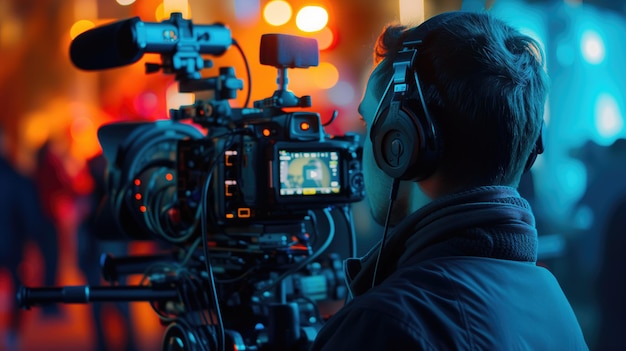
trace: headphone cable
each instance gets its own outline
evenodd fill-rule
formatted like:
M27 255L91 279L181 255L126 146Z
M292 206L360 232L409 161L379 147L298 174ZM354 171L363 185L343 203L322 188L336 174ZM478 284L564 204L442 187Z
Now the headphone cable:
M376 281L376 277L380 261L381 255L388 233L390 224L389 223L392 210L393 203L397 196L400 181L398 178L394 178L390 194L390 199L387 213L384 228L383 237L381 241L377 256L376 263L374 269L372 281L372 289L375 285Z

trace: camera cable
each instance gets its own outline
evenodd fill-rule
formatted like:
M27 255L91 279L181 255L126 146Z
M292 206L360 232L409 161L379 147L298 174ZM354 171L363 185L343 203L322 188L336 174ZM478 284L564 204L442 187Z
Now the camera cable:
M247 108L251 98L252 83L250 66L249 65L247 58L242 48L237 41L233 38L232 41L233 46L236 48L241 55L244 62L245 67L246 71L248 87L247 89L246 98L243 107Z
M276 287L284 279L307 266L310 263L317 258L329 247L332 242L334 238L335 232L335 224L331 214L328 208L325 208L323 211L329 223L329 232L325 241L318 249L318 250L298 264L285 272L277 278L269 285L263 289L258 292L262 293L268 291Z
M203 185L200 210L201 214L201 230L202 244L204 256L204 262L209 283L210 295L210 304L213 310L215 319L214 327L217 329L217 351L225 351L225 332L217 293L215 277L211 261L208 237L208 225L207 216L208 208L207 199L213 173L218 161L233 144L233 141L230 137L220 152L215 158L212 165L209 167L210 171Z
M351 210L351 205L347 204L342 207L342 213L344 217L346 224L348 227L349 234L348 238L349 242L349 258L357 257L357 245L356 230L354 224L353 214Z
M390 219L392 211L393 202L394 202L397 196L400 180L394 177L391 189L388 208L385 222L383 234L383 238L381 239L380 246L378 251L375 265L372 280L372 289L376 283L376 278L381 256L388 234L390 226Z

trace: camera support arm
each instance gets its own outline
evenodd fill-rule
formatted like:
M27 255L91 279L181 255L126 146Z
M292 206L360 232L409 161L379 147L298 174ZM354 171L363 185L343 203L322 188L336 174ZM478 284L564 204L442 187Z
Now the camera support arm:
M30 288L21 286L17 294L18 306L23 309L28 309L33 306L44 305L56 303L80 303L126 301L145 301L176 300L180 297L176 288L170 287L124 286L86 286L45 287L39 288Z

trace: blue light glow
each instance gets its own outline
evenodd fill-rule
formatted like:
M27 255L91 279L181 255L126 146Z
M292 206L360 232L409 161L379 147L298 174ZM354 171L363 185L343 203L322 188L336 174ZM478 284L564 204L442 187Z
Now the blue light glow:
M581 48L582 54L584 58L588 63L593 64L599 64L603 62L605 58L606 54L605 45L603 40L597 32L593 30L586 30L582 33L581 42Z
M588 220L588 216L581 217L575 207L587 189L587 171L596 171L593 164L584 163L571 157L570 152L591 141L602 147L607 147L620 138L626 138L626 129L623 110L626 105L626 49L623 44L626 31L626 22L622 16L591 6L570 4L563 2L527 2L519 0L495 1L490 11L523 32L540 41L544 47L548 65L547 70L551 79L550 94L546 113L549 120L544 131L544 143L547 150L533 169L538 205L545 215L564 226L571 226L576 220L580 227Z
M595 106L595 125L600 138L603 139L598 143L607 145L613 142L618 135L621 134L624 128L624 120L617 102L612 94L603 93L597 98Z

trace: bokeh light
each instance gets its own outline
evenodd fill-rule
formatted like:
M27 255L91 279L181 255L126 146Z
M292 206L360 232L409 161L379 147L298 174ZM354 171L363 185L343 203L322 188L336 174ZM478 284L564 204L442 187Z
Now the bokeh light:
M159 105L158 100L158 96L152 91L144 91L136 96L133 101L133 106L138 115L145 117L149 117L157 113Z
M50 128L46 125L39 123L38 118L32 118L25 120L22 130L24 139L28 141L29 144L38 146L43 144L48 138L50 134Z
M256 25L258 21L260 10L260 0L234 0L234 13L237 20L240 24L250 27Z
M190 105L194 103L195 98L195 94L191 93L180 93L178 87L179 89L177 82L169 85L166 91L166 106L168 111L171 109L179 109L183 105Z
M557 177L564 188L568 190L564 195L570 197L570 199L579 199L583 194L586 188L586 172L584 164L577 160L570 159L566 160L563 160L561 164L561 172Z
M165 13L169 16L173 12L179 12L183 13L183 18L189 18L190 12L190 6L188 0L163 0L163 4Z
M168 18L170 16L165 14L164 6L162 3L158 5L155 11L155 17L156 21L162 21Z
M81 116L73 119L70 125L70 134L72 138L72 152L78 159L87 159L92 157L100 151L100 145L96 137L97 133L97 128L91 119L85 116Z
M318 48L320 51L332 49L336 45L334 45L336 41L335 34L329 27L326 27L321 30L315 33L313 37L317 40L318 44Z
M584 59L588 62L592 64L598 64L602 63L605 57L605 48L603 40L597 32L592 30L587 30L583 32L581 39L581 49Z
M415 25L423 22L425 18L424 4L424 0L399 0L399 5L400 23L407 25Z
M317 88L322 89L329 89L333 87L338 82L339 78L339 72L337 68L332 64L328 62L320 62L319 66L311 68L313 82Z
M0 48L8 47L20 43L20 39L23 35L23 25L20 21L10 16L0 19Z
M135 3L136 0L116 0L116 1L119 5L126 6L130 5Z
M95 27L95 23L93 21L87 20L80 20L76 22L75 22L70 29L70 35L71 39L75 38L82 33L86 31Z
M615 99L611 94L600 94L596 102L595 109L595 125L600 137L606 140L607 144L613 141L614 138L621 133L624 127L624 120L618 105Z
M296 16L296 24L299 29L305 32L314 32L319 31L325 27L328 23L329 16L327 10L320 6L306 6L299 10Z
M190 7L188 1L184 0L169 0L162 3L158 5L155 11L155 17L158 22L166 20L170 18L171 13L176 12L181 13L183 18L187 19L191 19L191 12Z
M278 0L274 0L267 3L264 9L263 14L265 21L269 24L275 26L279 26L284 24L288 22L291 18L292 14L292 10L291 5L286 1Z

